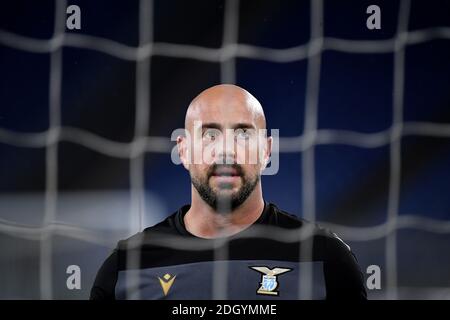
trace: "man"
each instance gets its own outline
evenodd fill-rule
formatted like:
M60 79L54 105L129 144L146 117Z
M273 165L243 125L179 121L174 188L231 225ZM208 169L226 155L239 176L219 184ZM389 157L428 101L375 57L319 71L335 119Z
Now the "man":
M185 134L177 138L178 153L191 178L191 204L184 206L163 221L120 243L100 269L91 292L91 299L317 299L366 299L362 274L349 247L334 234L287 213L263 199L260 177L268 162L272 147L272 138L259 134L267 128L264 113L259 101L245 90L234 85L218 85L201 92L189 105L185 120Z

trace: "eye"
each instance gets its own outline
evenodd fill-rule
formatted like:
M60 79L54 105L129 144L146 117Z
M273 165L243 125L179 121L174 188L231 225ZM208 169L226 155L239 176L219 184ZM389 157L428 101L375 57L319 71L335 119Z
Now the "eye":
M210 128L211 129L206 129L203 134L203 136L206 140L213 141L220 135L220 131L218 129L214 129Z
M250 138L250 134L251 134L250 130L246 129L236 129L235 132L235 137L238 139L242 140L246 140Z

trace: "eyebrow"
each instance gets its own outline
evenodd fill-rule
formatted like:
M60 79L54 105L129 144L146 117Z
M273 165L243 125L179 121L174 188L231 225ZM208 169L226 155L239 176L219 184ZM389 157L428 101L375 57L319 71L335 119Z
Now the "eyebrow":
M241 123L237 123L231 126L231 129L256 129L254 125L250 123L246 123L240 122ZM206 128L212 128L220 130L224 129L223 128L221 124L213 122L208 122L210 123L203 123L202 126L202 130Z

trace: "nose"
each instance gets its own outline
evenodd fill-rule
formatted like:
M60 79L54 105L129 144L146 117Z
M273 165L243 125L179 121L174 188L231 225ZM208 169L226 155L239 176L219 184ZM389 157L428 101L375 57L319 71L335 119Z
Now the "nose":
M222 161L216 163L229 164L235 164L236 162L236 144L234 140L234 136L230 136L230 137L227 136L221 144L221 146L217 151L217 161Z
M217 156L216 163L221 164L234 164L236 163L236 159L234 150L230 150L224 149L226 150L220 151L217 154Z

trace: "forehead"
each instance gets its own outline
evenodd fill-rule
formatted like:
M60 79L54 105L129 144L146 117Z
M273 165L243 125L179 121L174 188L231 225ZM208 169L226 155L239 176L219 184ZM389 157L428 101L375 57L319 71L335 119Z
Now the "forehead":
M238 92L219 91L211 94L207 94L200 96L194 100L188 110L186 118L186 123L187 127L191 127L194 121L201 121L205 123L209 123L211 122L220 124L224 127L230 127L237 123L246 123L253 124L254 127L259 127L258 118L260 117L259 113L260 113L252 98L244 93Z

